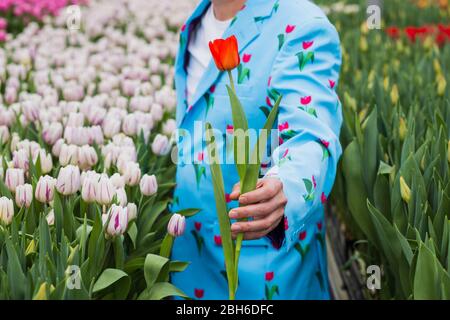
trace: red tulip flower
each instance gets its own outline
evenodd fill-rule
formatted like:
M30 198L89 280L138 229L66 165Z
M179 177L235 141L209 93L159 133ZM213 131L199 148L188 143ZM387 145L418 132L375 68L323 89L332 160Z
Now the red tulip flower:
M397 27L395 26L391 26L386 29L386 33L392 38L395 39L399 38L401 34L401 30Z
M240 63L240 58L238 50L238 45L237 40L235 36L232 36L226 39L217 39L213 41L209 42L209 47L216 65L220 71L229 71L237 67Z

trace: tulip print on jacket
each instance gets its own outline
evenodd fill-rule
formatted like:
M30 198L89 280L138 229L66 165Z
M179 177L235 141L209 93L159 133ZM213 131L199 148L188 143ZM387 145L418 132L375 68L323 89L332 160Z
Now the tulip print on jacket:
M243 242L239 267L239 283L236 299L329 299L325 242L324 205L334 182L337 163L341 154L339 133L342 122L341 107L336 91L341 61L339 37L335 29L317 6L307 0L251 0L239 11L222 38L236 37L240 57L230 57L223 66L224 70L236 63L238 67L232 71L237 93L249 120L249 128L261 129L278 96L283 96L278 117L279 142L270 158L263 162L262 174L280 177L288 202L285 209L285 218L276 230L264 238ZM226 278L223 273L224 261L209 166L205 161L205 141L193 134L198 121L211 123L212 127L222 131L223 139L217 142L219 150L224 150L228 162L222 165L225 193L229 194L239 178L233 161L233 149L228 144L233 130L230 105L226 87L229 82L227 74L217 69L214 59L221 59L220 51L215 53L188 106L186 96L186 55L190 34L210 4L209 0L202 0L181 32L180 48L175 67L175 80L177 91L177 123L179 127L177 183L172 211L195 207L203 210L194 218L186 220L186 232L175 240L172 259L192 262L183 273L173 275L173 283L194 299L224 299L228 297ZM190 144L185 144L183 132L190 132ZM239 205L227 198L228 210Z

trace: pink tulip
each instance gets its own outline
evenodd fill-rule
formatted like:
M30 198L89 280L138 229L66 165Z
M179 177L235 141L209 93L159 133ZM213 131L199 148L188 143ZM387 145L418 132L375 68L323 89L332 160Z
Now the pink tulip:
M3 18L0 18L0 30L5 30L7 26L7 20Z
M103 214L102 217L103 225L106 226L106 237L115 237L124 234L127 229L128 225L128 212L127 208L115 205L112 205L106 214Z

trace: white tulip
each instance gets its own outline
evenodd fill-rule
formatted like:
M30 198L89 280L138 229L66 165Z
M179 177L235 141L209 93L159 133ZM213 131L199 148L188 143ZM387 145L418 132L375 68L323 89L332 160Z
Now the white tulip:
M127 196L126 192L124 188L118 188L115 193L118 203L121 206L126 206L127 204Z
M145 174L141 179L140 184L140 189L142 194L146 196L150 196L156 193L158 189L158 184L155 175L149 175Z
M115 188L109 178L106 174L102 174L96 186L96 202L102 205L109 205L112 201L115 194Z
M5 183L9 190L14 193L16 189L17 186L25 184L24 183L24 170L22 169L12 168L8 168L6 171L5 179Z
M80 175L80 171L78 167L72 165L68 165L68 166L61 168L58 175L56 186L57 191L65 196L75 194L79 190L81 186Z
M17 186L15 196L16 203L18 207L24 207L29 208L31 204L33 197L33 190L31 185L29 184L23 184L25 185L21 185Z
M36 200L42 203L49 203L53 200L54 196L54 190L56 183L56 179L50 176L46 175L47 176L41 176L36 186L35 195Z
M137 207L135 203L128 203L127 207L128 213L128 221L131 221L136 219L137 217Z
M1 197L0 200L0 223L4 224L5 225L9 225L12 221L14 214L14 207L13 202L12 200L7 198L8 197Z
M170 146L169 140L166 135L157 134L155 137L151 147L154 154L159 155L167 155L170 151L171 147Z
M124 188L125 186L125 179L118 173L114 173L110 178L110 179L112 183L116 189Z
M139 184L141 176L141 171L138 163L130 162L126 164L123 176L127 185L130 186L134 186L138 184Z

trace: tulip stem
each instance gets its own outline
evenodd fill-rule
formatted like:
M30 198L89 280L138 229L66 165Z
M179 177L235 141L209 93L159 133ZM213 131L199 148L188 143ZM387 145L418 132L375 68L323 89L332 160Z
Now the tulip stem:
M229 70L227 71L230 81L230 85L232 89L232 91L236 94L235 88L234 81L231 70Z

